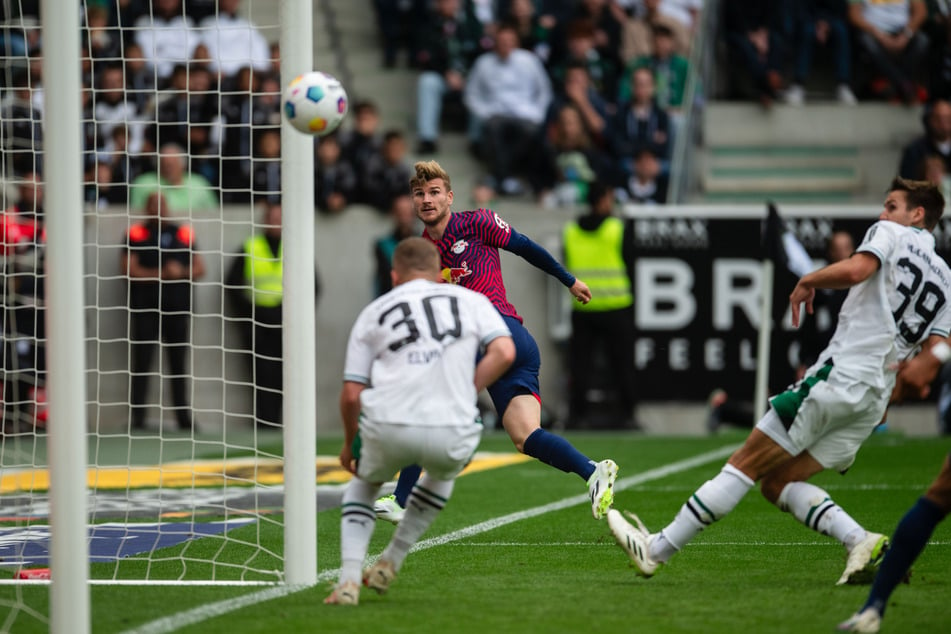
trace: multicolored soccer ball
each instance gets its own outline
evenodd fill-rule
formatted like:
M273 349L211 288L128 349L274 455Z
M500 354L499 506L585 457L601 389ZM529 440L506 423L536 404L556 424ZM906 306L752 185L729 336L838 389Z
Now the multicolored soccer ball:
M302 133L323 136L333 132L344 119L348 111L348 96L340 81L330 74L318 71L301 74L290 82L284 92L282 99L282 108L286 119L293 127Z

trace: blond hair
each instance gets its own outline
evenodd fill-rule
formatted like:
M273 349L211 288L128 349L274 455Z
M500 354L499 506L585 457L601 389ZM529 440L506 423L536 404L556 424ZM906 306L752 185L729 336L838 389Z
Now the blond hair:
M414 164L415 175L410 180L410 186L411 190L421 187L427 182L436 179L442 179L445 185L447 191L451 190L451 186L450 177L437 161L421 161Z

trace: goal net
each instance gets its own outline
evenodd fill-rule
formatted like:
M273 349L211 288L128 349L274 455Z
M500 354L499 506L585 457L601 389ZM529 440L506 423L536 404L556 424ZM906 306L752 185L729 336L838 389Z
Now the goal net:
M287 441L291 430L313 427L313 412L281 402L300 385L283 386L280 301L281 260L312 250L313 219L295 229L284 215L284 247L277 247L281 231L282 157L312 155L310 138L287 139L278 104L286 73L311 70L312 55L300 56L299 70L280 58L282 11L311 0L155 0L151 2L79 0L82 80L82 196L71 211L82 215L82 259L84 303L85 359L85 409L77 408L75 421L51 419L46 314L57 302L48 295L48 236L54 216L44 202L53 187L47 167L56 157L57 141L46 135L51 92L40 58L56 54L57 43L45 36L37 0L0 0L0 137L3 201L0 323L2 327L0 471L0 595L0 631L16 631L47 620L45 602L26 601L22 585L48 577L50 566L50 481L57 462L50 450L52 434L72 423L87 422L86 516L90 581L94 583L301 583L288 576L288 530L292 513L313 514L313 436L307 433ZM304 446L296 472L312 475L294 495L310 507L290 511L286 479L289 447ZM311 241L288 243L287 234L309 228ZM309 44L310 20L298 25ZM316 544L309 544L300 558L306 563Z

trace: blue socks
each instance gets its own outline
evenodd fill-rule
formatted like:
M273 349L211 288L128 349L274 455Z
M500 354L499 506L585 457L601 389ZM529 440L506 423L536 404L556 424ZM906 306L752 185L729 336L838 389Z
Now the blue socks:
M524 453L565 472L578 474L586 483L595 470L595 463L576 449L568 441L561 437L538 428L525 440L523 448Z
M595 463L576 449L568 441L561 437L538 428L524 442L524 453L560 470L569 473L577 473L586 483L595 470ZM418 465L411 465L401 469L394 493L397 502L401 507L406 508L406 502L416 482L419 478L422 470Z
M905 576L912 564L924 548L937 525L947 514L926 497L921 497L900 521L892 538L890 547L883 560L874 581L868 598L862 610L872 606L883 616L890 595Z
M405 509L408 498L422 471L421 467L417 465L410 465L401 469L394 493L397 502L401 507Z

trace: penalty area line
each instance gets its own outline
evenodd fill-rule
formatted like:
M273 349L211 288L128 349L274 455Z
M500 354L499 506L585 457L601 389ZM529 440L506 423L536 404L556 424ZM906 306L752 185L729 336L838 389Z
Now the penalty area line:
M256 604L290 595L313 586L301 585L293 586L281 585L229 599L204 605L169 616L154 620L135 628L127 630L121 634L164 634L248 607ZM423 540L414 545L410 552L415 552L447 544L480 534L520 521L578 505L588 501L588 494L579 494L561 500L492 519L442 535ZM730 445L617 480L614 485L616 490L622 490L694 468L731 455L739 445ZM317 576L317 583L331 581L339 575L340 568L321 571ZM378 554L370 560L378 558Z

